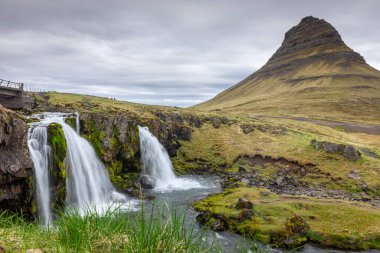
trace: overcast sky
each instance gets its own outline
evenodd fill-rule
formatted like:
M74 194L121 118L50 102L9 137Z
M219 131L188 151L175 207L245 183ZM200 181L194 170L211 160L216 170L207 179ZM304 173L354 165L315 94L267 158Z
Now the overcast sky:
M338 1L324 0L275 0L271 1L235 0L103 0L0 0L0 78L23 82L38 89L98 95L142 103L187 106L204 101L236 83L262 66L281 44L285 32L300 21L305 16L311 15L328 20L340 33L344 41L352 48L364 56L367 62L375 68L380 69L380 0L344 0Z

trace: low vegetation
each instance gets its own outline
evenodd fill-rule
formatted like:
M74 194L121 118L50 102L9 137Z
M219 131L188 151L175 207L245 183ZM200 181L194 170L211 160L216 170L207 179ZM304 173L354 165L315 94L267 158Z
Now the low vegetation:
M373 248L380 249L380 212L377 208L364 204L338 200L324 200L302 196L279 195L262 188L253 188L242 187L234 189L230 189L197 202L195 206L196 210L210 213L210 219L220 218L227 229L257 239L266 243L271 243L278 246L289 246L289 237L294 236L291 242L297 241L303 243L307 241L317 242L322 245L348 249L366 249ZM236 209L236 204L241 197L253 202L253 217L242 218L242 210ZM305 230L305 234L296 234L295 231L302 231L300 227ZM301 220L301 224L291 224ZM289 232L291 225L293 229Z
M229 125L223 125L217 128L207 123L198 129L194 129L190 142L182 141L181 146L173 160L175 167L183 170L196 171L202 162L206 163L208 168L215 168L222 172L236 172L240 163L239 157L245 155L253 155L257 154L274 158L283 158L289 161L294 161L302 165L313 165L304 176L300 177L301 181L320 187L331 189L339 189L351 192L362 192L361 185L365 184L370 189L369 193L376 196L380 194L380 180L378 176L380 172L380 160L363 154L359 160L353 161L346 159L341 155L328 153L324 151L315 149L310 143L313 139L330 141L340 143L351 144L357 147L361 145L379 153L379 148L374 145L362 144L359 138L353 139L349 134L325 127L308 124L304 127L289 127L288 125L272 122L267 129L259 126L266 126L260 121L252 121L258 128L249 133L244 133L240 123ZM268 164L248 164L248 169L265 179L275 180L283 166L274 162L273 167ZM353 179L348 176L352 170L357 170L360 175L360 179ZM275 131L280 126L284 127L284 131Z

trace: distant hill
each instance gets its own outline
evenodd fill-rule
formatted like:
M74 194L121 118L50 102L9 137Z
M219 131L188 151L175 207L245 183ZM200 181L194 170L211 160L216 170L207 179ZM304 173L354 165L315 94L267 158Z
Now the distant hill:
M284 40L281 46L263 67L235 85L219 94L212 99L193 107L201 110L250 115L285 116L296 116L348 121L380 122L380 72L367 64L363 57L354 51L345 44L337 30L330 24L324 20L309 16L302 19L300 23L286 32Z

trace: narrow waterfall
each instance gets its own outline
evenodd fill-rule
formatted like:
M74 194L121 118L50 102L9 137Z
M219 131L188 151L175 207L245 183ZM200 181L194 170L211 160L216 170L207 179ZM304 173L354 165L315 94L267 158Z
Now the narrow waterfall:
M80 123L79 116L79 112L76 112L76 131L79 136L80 133Z
M176 177L173 171L173 167L169 156L166 150L156 137L149 131L148 127L144 127L138 126L139 132L140 144L142 167L142 173L154 177L156 180L156 185L155 189L162 191L173 189L183 189L198 188L203 187L196 181L191 179L181 178Z
M173 182L176 178L175 174L174 174L171 161L168 154L166 150L158 140L149 130L147 127L142 127L138 126L139 132L140 144L141 154L141 158L143 167L142 169L143 173L151 176L157 179L159 184L169 184Z
M28 147L30 152L31 158L34 164L34 168L36 187L36 193L38 208L39 219L40 223L44 225L48 225L51 221L50 199L49 180L49 176L48 172L49 166L49 161L51 150L47 140L47 126L37 126L30 127L28 134Z

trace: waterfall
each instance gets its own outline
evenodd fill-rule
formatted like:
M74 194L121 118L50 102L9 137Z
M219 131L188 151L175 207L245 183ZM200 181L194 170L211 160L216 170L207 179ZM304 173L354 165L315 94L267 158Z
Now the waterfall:
M32 123L38 126L30 129L29 147L34 164L36 177L39 209L41 220L47 221L50 216L50 208L48 174L48 165L50 148L47 144L47 126L52 123L59 123L62 127L65 137L67 146L67 150L65 162L66 170L66 204L77 209L82 215L90 209L101 214L111 207L115 207L125 209L131 209L135 208L137 203L134 201L128 201L126 196L116 191L109 178L107 170L96 154L90 143L85 139L78 135L77 131L64 122L68 114L61 113L45 113L40 115L34 115L34 117L40 119L40 122ZM117 202L120 204L113 205Z
M50 224L51 218L50 201L49 178L48 172L49 166L49 160L51 152L50 147L47 142L47 126L36 126L30 128L28 134L28 147L30 152L31 158L34 164L34 168L36 187L36 193L38 208L39 220L41 224L46 225Z
M104 204L114 201L126 201L126 197L124 195L117 193L115 189L110 181L107 170L97 156L94 150L88 141L81 137L67 124L62 119L61 121L62 129L66 138L67 146L66 164L67 176L67 202L82 210L86 210L90 205L94 205L96 207L100 207Z
M76 112L76 131L79 136L80 134L80 123L79 116L79 112Z
M166 150L156 137L149 131L148 127L144 127L138 126L139 131L140 145L141 156L142 166L142 174L154 177L156 180L156 185L155 189L161 191L165 191L175 189L183 189L198 188L203 187L196 181L191 179L181 178L176 177L173 171L173 167L169 156Z

